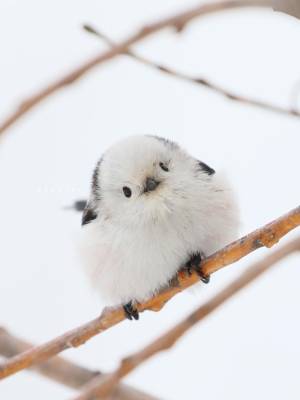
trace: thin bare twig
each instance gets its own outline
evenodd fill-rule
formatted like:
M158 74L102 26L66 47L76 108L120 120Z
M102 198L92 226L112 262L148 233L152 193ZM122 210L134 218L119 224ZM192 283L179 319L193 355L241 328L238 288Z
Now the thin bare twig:
M277 105L259 100L236 94L213 82L203 77L193 77L174 69L161 64L156 63L151 60L140 55L130 49L129 49L122 53L129 56L138 62L168 75L186 82L192 83L206 88L213 91L218 94L221 95L230 100L247 105L252 106L269 111L292 116L300 116L300 111L298 111L296 107L285 108ZM91 25L86 24L83 26L84 30L100 38L112 48L116 46L115 42L111 40L108 36L91 26Z
M254 281L258 277L284 258L296 251L300 251L300 238L297 238L269 255L249 268L239 277L203 305L200 306L183 320L147 346L122 360L119 366L113 373L100 377L95 378L88 384L80 395L75 397L74 400L93 400L96 398L106 398L120 381L124 377L150 358L160 352L170 348L189 330L205 318L234 295Z
M56 381L72 388L77 389L86 384L86 383L100 374L100 372L89 370L83 367L80 367L70 361L69 361L57 356L41 364L31 367L36 371L48 378ZM30 349L34 347L34 346L14 336L1 326L0 331L0 354L5 357L9 358Z
M112 309L105 309L99 317L52 340L46 343L31 349L17 356L12 358L0 365L0 380L24 369L46 360L55 355L71 347L78 347L94 336L110 328L125 319L124 311L122 307ZM219 251L208 257L201 262L201 267L204 274L209 275L224 267L237 261L248 254L262 247L271 247L290 231L300 225L300 206L261 228L234 242ZM137 309L141 312L145 310L159 311L173 296L199 281L199 276L194 272L190 277L180 271L177 277L176 281L169 287L144 303L138 305Z
M271 7L271 0L226 0L220 2L201 4L184 12L162 19L157 22L145 26L133 35L122 41L111 49L103 53L98 54L89 60L76 67L70 72L51 83L40 90L23 101L18 108L9 115L0 125L0 134L7 130L11 126L34 107L47 98L63 88L72 84L93 68L107 61L128 50L130 46L165 28L170 27L181 30L192 20L198 17L230 9L249 7Z
M57 356L45 362L34 366L31 368L36 372L47 378L72 388L78 389L87 384L96 377L106 375L101 373L98 371L93 371L78 365L61 357ZM5 329L0 327L0 355L1 355L7 358L12 357L33 347L33 345L14 336ZM125 384L121 384L116 387L116 390L112 392L110 400L158 400L158 399Z
M288 14L297 18L300 19L300 5L299 0L273 0L273 2L274 10Z

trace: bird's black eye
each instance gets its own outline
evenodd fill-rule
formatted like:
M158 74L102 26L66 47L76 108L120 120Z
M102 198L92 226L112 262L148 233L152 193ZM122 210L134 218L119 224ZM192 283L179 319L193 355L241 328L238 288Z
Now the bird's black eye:
M160 168L166 172L170 171L169 170L167 166L162 162L159 163Z
M132 193L131 189L129 187L125 186L123 188L123 192L125 196L129 198L130 196L131 198Z

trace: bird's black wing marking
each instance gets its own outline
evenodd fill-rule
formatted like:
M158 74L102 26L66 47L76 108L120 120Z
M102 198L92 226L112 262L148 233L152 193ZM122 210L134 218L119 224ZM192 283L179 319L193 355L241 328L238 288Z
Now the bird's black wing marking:
M101 158L97 163L95 168L93 172L92 178L91 191L92 198L93 198L96 200L100 200L100 189L99 177L101 164L103 159Z
M83 211L82 220L82 226L87 224L96 219L98 215L99 203L101 201L99 177L101 163L102 161L102 157L97 163L92 176L91 190L91 194L90 198L85 207Z
M76 211L82 212L82 219L81 224L83 225L87 224L93 220L97 218L97 213L94 207L92 207L90 203L85 200L76 200L71 207L73 209Z
M91 208L88 203L87 205L83 212L82 219L82 226L87 224L96 219L98 215L95 209Z
M215 170L209 166L205 163L201 161L198 160L198 166L199 166L201 171L205 172L206 174L211 175L215 174Z

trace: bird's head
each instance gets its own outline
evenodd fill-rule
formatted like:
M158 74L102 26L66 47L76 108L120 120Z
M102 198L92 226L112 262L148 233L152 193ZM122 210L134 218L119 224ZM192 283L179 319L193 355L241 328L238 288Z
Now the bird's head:
M180 212L182 208L189 206L189 199L194 197L195 185L206 184L210 180L214 170L189 155L175 143L155 136L132 136L117 143L107 150L95 170L93 179L92 192L93 202L102 217L111 219L131 226L158 222Z

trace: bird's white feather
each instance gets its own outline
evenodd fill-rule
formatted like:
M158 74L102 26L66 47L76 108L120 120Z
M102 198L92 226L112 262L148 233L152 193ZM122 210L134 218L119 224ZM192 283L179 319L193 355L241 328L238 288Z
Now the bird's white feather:
M225 178L217 172L210 175L199 165L198 161L174 143L151 136L133 136L114 145L105 153L94 174L94 181L90 202L98 216L82 227L83 238L81 248L83 262L93 285L109 305L124 304L132 300L143 301L168 284L180 267L184 265L193 254L200 251L207 256L228 243L236 237L239 223L238 218L238 210L232 191ZM152 177L160 183L154 191L143 193L146 177ZM133 193L130 198L124 197L123 186L129 187ZM168 167L168 172L161 169L160 163Z

